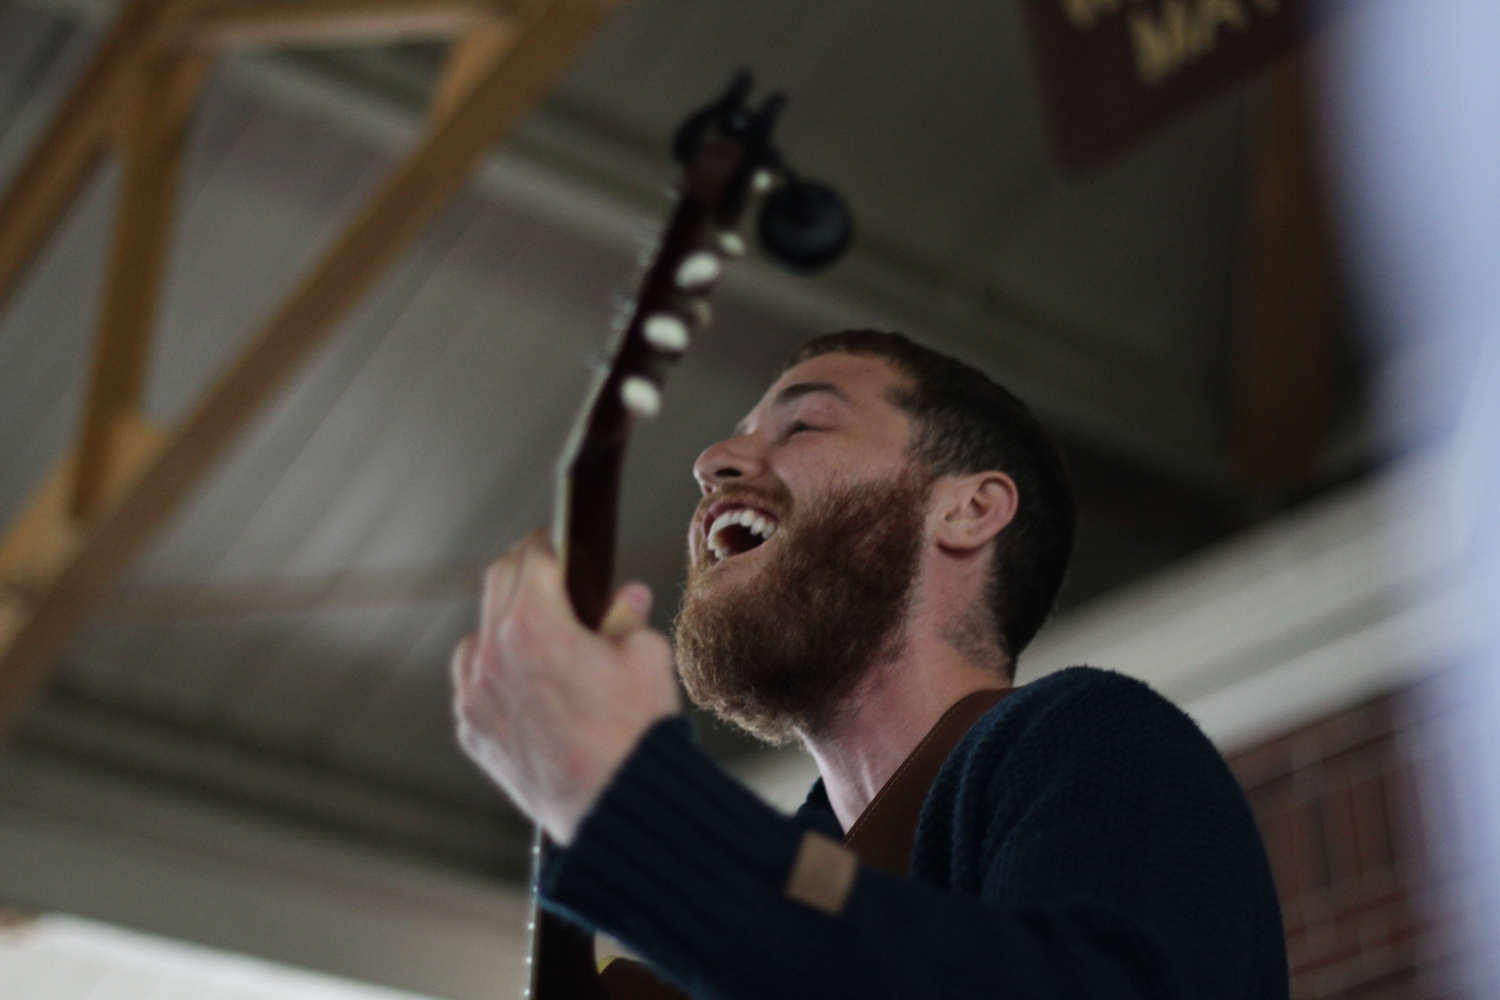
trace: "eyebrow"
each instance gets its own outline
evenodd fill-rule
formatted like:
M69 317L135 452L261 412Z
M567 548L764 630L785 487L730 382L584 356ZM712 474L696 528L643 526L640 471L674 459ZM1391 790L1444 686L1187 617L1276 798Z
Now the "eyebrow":
M834 383L826 382L801 382L787 386L776 394L772 406L782 407L810 394L819 393L827 393L832 395L846 403L853 403L848 394ZM736 434L744 434L745 423L742 421L735 429Z
M849 396L840 388L833 383L825 382L804 382L790 385L781 390L775 398L774 405L783 406L811 393L826 392L832 394L847 403L851 402Z

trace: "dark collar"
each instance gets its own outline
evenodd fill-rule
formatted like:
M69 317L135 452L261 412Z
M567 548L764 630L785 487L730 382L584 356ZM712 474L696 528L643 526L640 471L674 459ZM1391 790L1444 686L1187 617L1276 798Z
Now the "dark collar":
M824 832L841 836L844 842L868 866L895 874L906 874L923 804L943 763L974 724L1014 689L985 689L964 697L944 714L875 796L845 836L831 807L822 779L817 780L797 815L800 822Z

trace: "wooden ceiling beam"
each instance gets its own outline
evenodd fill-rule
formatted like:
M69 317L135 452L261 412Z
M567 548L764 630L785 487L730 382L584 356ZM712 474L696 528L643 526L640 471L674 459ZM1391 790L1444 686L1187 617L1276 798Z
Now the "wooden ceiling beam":
M9 588L0 617L0 731L10 728L34 697L75 631L137 554L180 507L215 463L394 261L459 190L486 153L545 95L611 12L612 0L539 0L520 14L516 42L483 69L446 116L432 120L427 134L375 192L223 374L207 390L181 424L170 431L139 474L89 529L61 542L50 536L37 541L27 520L15 523L0 544L0 554L15 552L23 559L31 543L51 543L49 559L30 558L21 577L7 572L0 555L0 577L22 580ZM66 467L57 468L42 493L71 474Z
M89 534L73 516L72 504L78 459L76 450L54 466L0 538L0 650L7 649L28 624L35 609L85 545ZM101 490L107 503L123 495L150 461L158 455L165 436L159 427L133 414L121 420L115 431L114 458Z
M183 27L183 39L191 43L216 47L308 45L445 38L460 34L476 22L507 18L516 13L515 5L481 0L287 0L269 0L265 2L218 2L202 6Z
M148 371L151 336L163 292L180 177L189 126L201 86L213 62L207 53L158 50L143 53L129 78L118 135L124 167L115 230L76 461L71 514L82 522L96 517L105 505L105 487L121 458L122 434L139 421L141 400Z
M429 103L428 113L431 121L437 123L450 116L483 77L486 70L505 55L518 36L517 25L511 19L483 18L474 21L453 41L446 56L443 69Z
M38 145L0 199L0 312L4 309L30 266L107 151L116 114L116 103L141 45L168 0L131 0L121 11L88 66L73 87Z

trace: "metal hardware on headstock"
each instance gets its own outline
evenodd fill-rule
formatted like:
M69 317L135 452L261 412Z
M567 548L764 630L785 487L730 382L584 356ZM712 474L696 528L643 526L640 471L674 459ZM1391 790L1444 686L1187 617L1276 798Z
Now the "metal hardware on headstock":
M763 198L757 230L761 245L773 259L799 272L813 271L832 262L849 242L853 224L846 206L829 188L797 178L771 144L771 131L786 101L781 94L770 95L755 109L748 104L751 76L740 72L719 99L688 118L674 136L673 155L683 168L673 212L634 299L623 303L611 350L573 431L560 464L553 546L565 566L568 595L582 623L597 629L607 607L613 583L617 505L625 448L633 422L660 414L664 377L689 346L693 334L709 326L713 314L706 299L727 261L745 255L745 240L736 230L752 198ZM533 916L528 995L532 1000L612 1000L594 968L592 938L536 907L536 886L548 845L539 833L533 856Z
M692 325L695 329L702 330L710 326L713 319L712 308L706 300L699 299L689 303L688 313Z
M747 104L752 82L748 74L739 73L718 100L690 116L674 137L674 155L685 169L673 218L657 251L616 352L614 391L627 412L638 419L660 412L659 388L666 368L686 350L688 328L704 329L712 317L704 298L721 275L724 261L744 256L747 244L736 228L751 198L765 196L757 227L761 244L773 259L798 271L811 271L827 265L845 249L852 233L852 218L841 200L829 187L799 178L770 143L771 132L785 104L784 95L770 94L757 109ZM642 379L659 390L653 397Z
M718 241L718 250L724 257L732 259L742 257L747 250L743 239L737 232L727 231L720 234Z

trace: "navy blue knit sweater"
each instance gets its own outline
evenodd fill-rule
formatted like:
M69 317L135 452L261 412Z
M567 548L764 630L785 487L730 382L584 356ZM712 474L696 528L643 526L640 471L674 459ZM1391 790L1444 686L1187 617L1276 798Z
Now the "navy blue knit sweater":
M946 761L924 806L908 879L862 868L844 913L834 918L789 899L782 892L803 830L808 824L839 832L820 782L795 820L777 814L701 754L681 718L660 723L647 734L581 826L571 846L555 856L543 879L545 905L623 940L694 997L717 1000L925 998L1286 998L1288 982L1281 920L1268 864L1244 797L1216 750L1184 714L1140 682L1100 670L1074 667L1029 684L998 704L969 732Z

